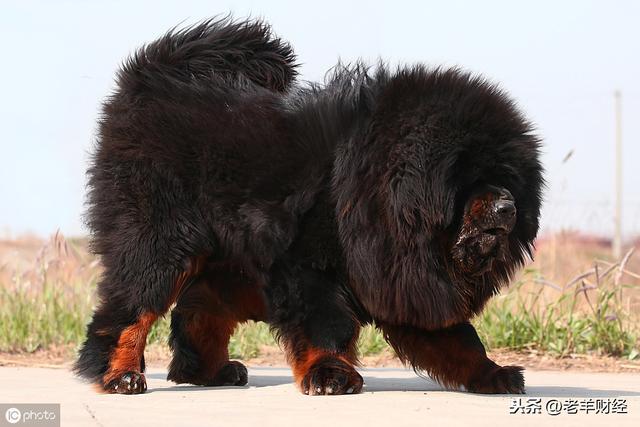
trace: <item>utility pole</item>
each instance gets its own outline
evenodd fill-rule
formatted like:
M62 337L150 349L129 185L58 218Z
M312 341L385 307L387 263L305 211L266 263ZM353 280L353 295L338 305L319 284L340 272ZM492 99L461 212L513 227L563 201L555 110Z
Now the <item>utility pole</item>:
M615 107L615 142L616 146L615 167L615 206L614 229L614 236L612 244L612 253L615 260L619 260L622 254L622 166L622 104L621 100L622 96L620 90L614 91Z

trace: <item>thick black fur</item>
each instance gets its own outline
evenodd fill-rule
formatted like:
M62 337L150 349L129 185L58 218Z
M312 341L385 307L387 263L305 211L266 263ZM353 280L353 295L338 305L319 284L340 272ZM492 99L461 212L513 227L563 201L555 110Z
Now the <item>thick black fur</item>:
M506 282L530 250L537 231L543 181L538 140L511 100L493 84L457 69L429 69L420 65L392 71L382 64L373 71L362 65L336 67L324 85L295 85L294 52L261 22L208 21L185 30L173 31L139 50L121 67L115 91L105 103L89 177L88 223L93 235L93 249L101 255L105 271L99 286L100 301L75 368L78 374L100 384L121 332L144 313L164 314L169 308L175 282L194 257L207 256L207 262L232 264L264 293L267 320L292 352L305 343L337 354L348 351L360 324L374 322L382 326L433 331L467 322ZM485 183L506 188L513 194L519 212L515 228L509 236L509 255L478 279L457 272L450 256L467 197ZM176 347L176 357L196 357ZM193 360L175 364L197 370ZM174 335L174 346L188 346ZM413 348L396 340L399 349Z

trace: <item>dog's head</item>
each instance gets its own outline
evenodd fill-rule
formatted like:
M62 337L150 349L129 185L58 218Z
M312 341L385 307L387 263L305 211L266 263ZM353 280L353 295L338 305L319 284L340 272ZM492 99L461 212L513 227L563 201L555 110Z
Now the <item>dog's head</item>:
M419 67L379 77L380 88L367 98L375 100L370 119L353 138L338 150L334 178L339 229L355 292L372 316L390 323L407 324L425 328L438 328L465 321L480 311L486 301L500 289L530 254L538 229L543 181L538 138L532 133L530 125L504 93L484 80L456 70L431 71Z

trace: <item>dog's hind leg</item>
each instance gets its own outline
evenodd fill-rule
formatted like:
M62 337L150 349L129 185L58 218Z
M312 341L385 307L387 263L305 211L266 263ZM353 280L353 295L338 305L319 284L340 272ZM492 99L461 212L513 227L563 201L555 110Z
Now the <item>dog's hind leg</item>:
M146 343L146 339L151 327L155 322L157 318L157 314L150 312L146 312L139 315L133 323L122 330L113 351L110 355L108 368L102 378L102 384L105 391L124 394L134 394L146 391L146 380L144 376L144 350Z
M81 349L74 369L77 374L95 383L102 392L124 394L134 394L143 393L146 389L146 380L144 376L144 350L148 333L156 320L172 305L181 288L191 275L196 274L201 265L199 258L193 258L184 272L173 274L152 262L154 284L173 281L173 286L167 286L166 292L152 291L150 296L145 296L143 288L124 285L121 269L116 273L108 268L98 286L101 301L87 329L87 338Z
M247 384L248 376L246 367L239 362L229 360L228 346L230 337L238 323L251 319L259 320L264 318L265 302L261 290L252 280L242 276L235 268L218 265L207 271L195 280L178 299L176 306L172 311L170 345L173 351L173 358L169 367L168 379L178 383L186 383L208 386L241 386Z
M152 325L158 317L158 313L131 308L130 302L116 297L102 302L95 312L87 330L87 338L81 349L74 368L77 374L95 383L101 391L124 394L135 394L144 392L146 388L146 382L143 374L144 368L143 354L147 335Z
M171 314L171 329L170 344L173 354L167 379L179 383L186 383L207 386L239 386L246 385L248 378L247 368L239 362L229 360L228 345L231 336L238 322L235 318L209 314L203 310L182 307L180 302Z

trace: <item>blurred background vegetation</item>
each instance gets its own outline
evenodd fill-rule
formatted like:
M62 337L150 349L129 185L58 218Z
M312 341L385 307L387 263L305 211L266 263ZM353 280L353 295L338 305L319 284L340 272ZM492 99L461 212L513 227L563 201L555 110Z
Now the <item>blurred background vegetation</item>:
M607 242L573 233L560 233L538 239L536 261L521 272L512 284L490 302L482 314L474 320L483 341L489 349L532 350L559 357L575 354L609 355L632 360L638 358L640 323L637 315L640 302L640 256L634 257L633 246L629 246L621 260L611 260ZM86 241L82 239L66 239L58 233L45 242L36 238L0 241L0 351L7 353L33 352L55 348L61 349L70 359L84 338L86 324L90 318L95 302L95 287L101 271L99 261L88 252ZM258 357L266 350L277 346L267 325L260 323L248 323L239 326L231 340L229 348L232 357L244 359ZM380 333L374 327L365 327L359 339L359 353L364 356L391 352ZM169 330L169 316L156 324L149 338L149 343L165 349Z

